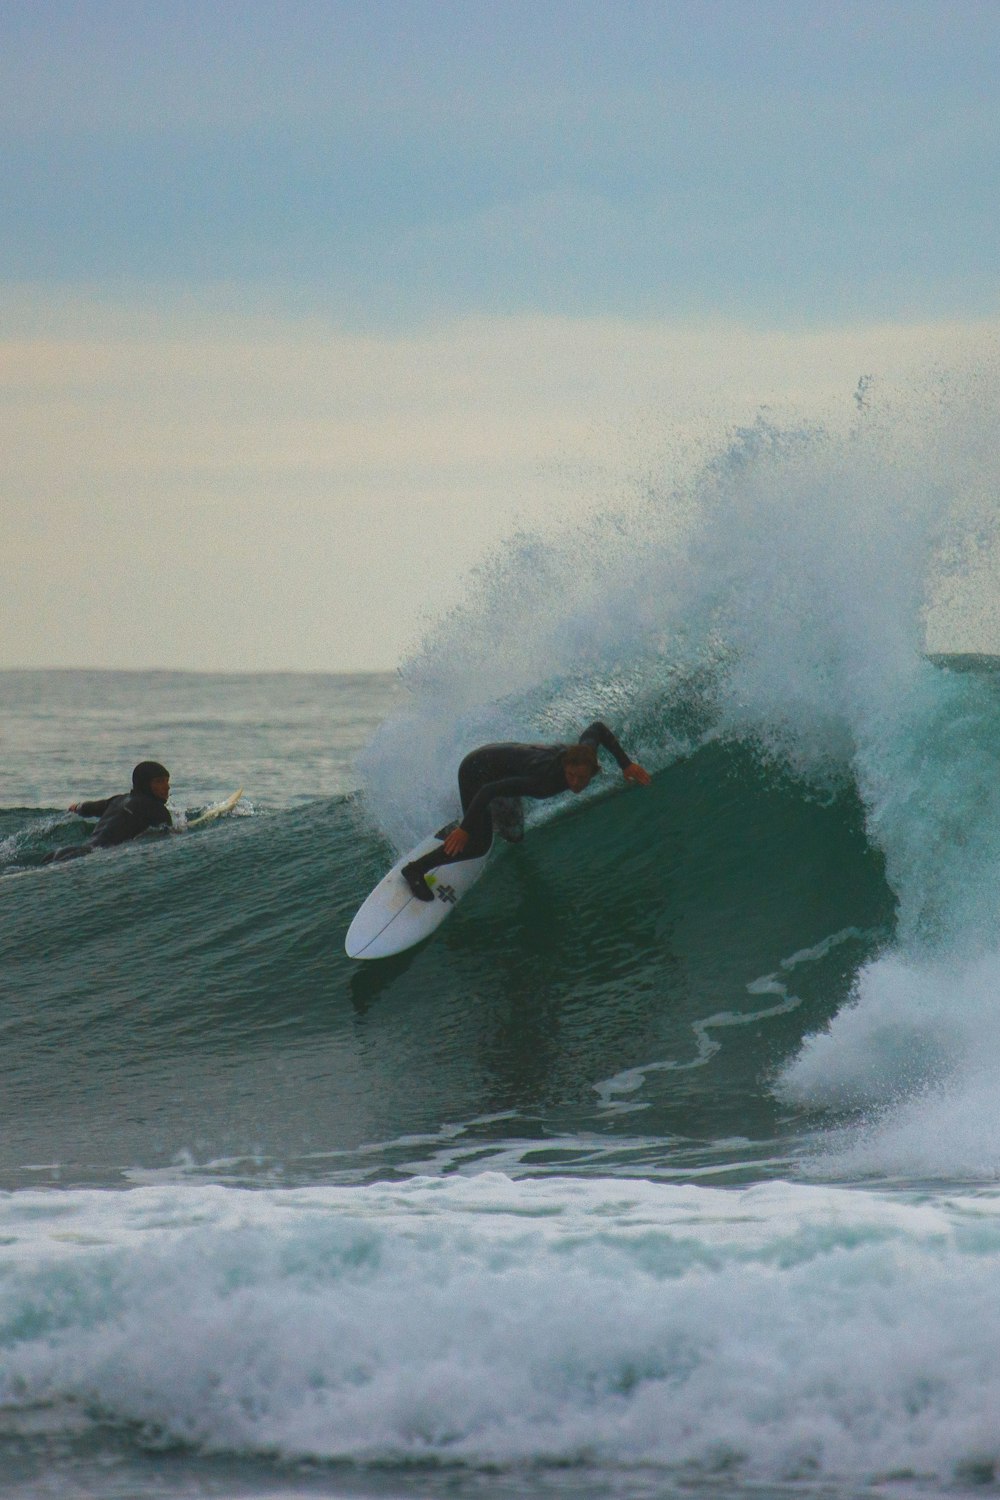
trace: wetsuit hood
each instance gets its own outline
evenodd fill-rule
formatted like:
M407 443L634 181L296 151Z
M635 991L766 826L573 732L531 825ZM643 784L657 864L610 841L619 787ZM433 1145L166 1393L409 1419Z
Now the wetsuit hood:
M151 782L158 779L169 776L169 772L162 764L151 761L145 761L136 765L132 773L132 790L151 795Z

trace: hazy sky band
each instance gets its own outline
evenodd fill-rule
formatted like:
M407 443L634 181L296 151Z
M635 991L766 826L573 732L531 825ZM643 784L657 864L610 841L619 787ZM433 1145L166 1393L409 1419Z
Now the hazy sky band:
M768 321L984 315L995 311L1000 135L995 83L1000 56L1000 7L987 0L822 5L791 0L689 0L685 3L345 3L250 4L44 3L8 5L1 21L2 214L0 249L8 278L26 281L274 285L275 296L366 324L478 311L688 317L717 314Z

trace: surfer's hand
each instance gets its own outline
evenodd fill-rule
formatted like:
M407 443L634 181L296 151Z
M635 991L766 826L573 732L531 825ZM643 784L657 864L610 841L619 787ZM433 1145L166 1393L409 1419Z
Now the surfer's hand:
M460 825L454 829L443 842L443 848L446 854L453 856L463 852L467 844L469 835Z
M649 785L651 781L650 775L642 766L634 762L632 762L623 768L623 775L626 780L635 784L643 786Z
M77 802L69 805L67 810L72 813L76 813L78 806Z

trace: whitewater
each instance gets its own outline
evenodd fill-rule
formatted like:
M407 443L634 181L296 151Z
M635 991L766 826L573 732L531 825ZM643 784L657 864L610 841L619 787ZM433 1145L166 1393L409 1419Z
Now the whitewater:
M992 1492L1000 1480L1000 939L1000 669L985 628L996 525L996 374L984 366L875 401L865 386L825 423L761 419L651 473L639 493L548 534L513 536L389 677L0 672L0 1021L5 1046L0 1171L0 1472L10 1495L113 1496L838 1496ZM456 812L455 767L469 748L494 739L565 740L600 716L655 777L650 789L626 788L612 765L582 798L531 806L525 844L498 852L486 877L427 946L382 964L353 965L342 952L349 918L397 853ZM120 789L133 762L149 755L171 767L176 838L147 840L52 870L43 855L87 834L67 804ZM186 832L187 819L240 784L247 794L234 816Z

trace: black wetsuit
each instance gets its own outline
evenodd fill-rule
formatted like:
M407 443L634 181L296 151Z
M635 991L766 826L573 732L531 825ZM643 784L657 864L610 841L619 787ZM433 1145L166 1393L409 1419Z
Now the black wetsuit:
M78 804L75 809L78 815L85 818L99 818L98 824L92 836L86 843L61 849L46 857L45 863L80 857L101 848L110 848L135 838L152 828L169 828L173 825L171 815L164 803L149 792L134 790L128 793Z
M518 799L525 796L544 800L569 790L562 760L567 744L543 745L501 743L482 746L466 756L459 767L458 776L463 815L460 826L470 835L462 854L448 857L440 846L406 868L422 875L443 864L480 857L490 849L493 836L492 804L499 799ZM601 721L595 721L581 734L578 743L606 749L623 769L632 762L610 730Z

